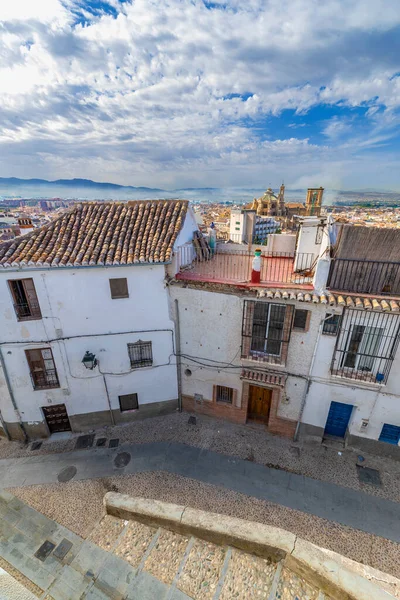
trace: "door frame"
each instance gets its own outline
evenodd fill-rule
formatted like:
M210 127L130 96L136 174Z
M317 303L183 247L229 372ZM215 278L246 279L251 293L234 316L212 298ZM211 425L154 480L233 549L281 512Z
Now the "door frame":
M354 413L356 406L348 403L335 401L331 401L329 404L328 412L326 416L324 429L323 438L336 438L337 440L341 440L346 441L349 434L349 429L350 423ZM343 437L341 436L336 436L333 434L326 433L326 428L332 403L345 405L351 407L351 409Z
M61 402L62 403L58 402L57 404L50 404L47 406L42 406L41 409L44 418L44 422L46 426L48 431L49 437L54 434L59 433L66 433L71 432L72 434L72 426L66 404ZM70 429L61 431L51 431L49 424L47 420L45 409L53 408L57 406L63 406L61 405L65 406L65 411L67 415L68 420L70 427Z
M247 379L243 380L242 387L242 406L245 410L246 418L246 423L252 424L252 421L248 419L249 397L250 393L250 386L258 387L270 390L272 391L270 409L268 420L265 423L266 428L268 429L271 419L275 419L281 396L283 390L282 386L265 383L262 381Z
M264 423L267 427L268 425L273 405L273 394L274 390L270 387L261 385L258 385L258 382L254 382L249 384L248 395L248 399L246 411L246 422ZM264 420L260 418L259 420L249 418L250 394L250 390L253 386L253 388L258 388L262 390L266 390L270 392L269 405L268 417Z

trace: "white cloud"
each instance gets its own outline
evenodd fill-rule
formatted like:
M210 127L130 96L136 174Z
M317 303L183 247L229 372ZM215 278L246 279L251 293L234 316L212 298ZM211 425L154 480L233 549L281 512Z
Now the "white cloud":
M372 147L388 141L399 124L395 111L400 107L400 78L395 75L398 71L400 11L395 0L327 0L323 4L317 0L218 1L219 7L210 8L201 0L137 0L133 2L104 1L102 10L93 12L84 0L41 0L37 2L16 0L0 10L0 139L1 175L61 177L65 175L117 180L134 184L179 185L190 177L207 185L216 184L245 177L244 186L265 176L265 165L282 172L288 182L302 177L301 170L328 178L326 165L353 161L358 148ZM372 125L368 131L356 129L357 123L347 117L336 117L319 125L328 143L292 138L282 119L278 134L274 127L285 110L295 111L305 123L287 123L287 128L304 127L309 109L322 104L370 107L366 117Z

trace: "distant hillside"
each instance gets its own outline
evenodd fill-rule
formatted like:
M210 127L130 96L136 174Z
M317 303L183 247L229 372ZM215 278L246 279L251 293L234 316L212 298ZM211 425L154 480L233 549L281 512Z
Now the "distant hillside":
M88 179L80 179L76 178L72 179L61 179L53 181L42 179L22 179L13 177L9 178L4 178L0 177L0 186L12 186L17 187L34 185L47 186L60 186L74 188L86 188L109 189L122 190L120 189L153 192L161 192L165 190L157 188L141 187L127 186L111 183L96 182Z

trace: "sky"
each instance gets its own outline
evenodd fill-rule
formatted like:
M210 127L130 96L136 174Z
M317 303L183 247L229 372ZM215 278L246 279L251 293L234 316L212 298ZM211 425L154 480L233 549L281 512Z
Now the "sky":
M125 0L0 0L0 177L81 178L139 186L160 187L168 189L188 187L278 187L282 181L291 188L371 189L400 191L400 2L394 0Z

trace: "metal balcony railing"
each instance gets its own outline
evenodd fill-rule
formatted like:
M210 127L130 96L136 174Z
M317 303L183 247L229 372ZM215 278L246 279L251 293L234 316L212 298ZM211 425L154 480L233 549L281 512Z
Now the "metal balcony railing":
M358 293L386 295L392 295L396 296L400 295L400 262L344 259L340 258L333 258L331 264L327 285L328 289Z
M177 278L189 280L218 281L228 283L251 283L252 265L255 250L246 246L239 248L232 244L217 244L215 249L204 248L200 250L193 248L192 244L187 244L178 248L177 256L179 271ZM262 284L290 284L294 285L311 284L313 278L316 259L315 255L311 253L276 252L263 250L262 255L260 280Z
M41 319L41 313L39 305L37 302L31 301L30 303L26 302L14 303L14 308L17 316L19 320L30 319Z
M54 388L60 387L57 371L55 370L37 371L31 372L31 377L34 390Z

